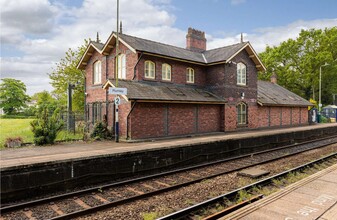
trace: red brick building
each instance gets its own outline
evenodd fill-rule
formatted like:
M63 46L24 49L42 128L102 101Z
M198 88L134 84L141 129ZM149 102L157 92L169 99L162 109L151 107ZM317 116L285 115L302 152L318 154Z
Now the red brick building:
M116 34L112 33L108 40L103 44L99 42L91 42L78 65L79 69L84 70L86 74L86 119L91 124L103 120L107 120L109 127L113 130L114 118L114 95L109 95L107 90L110 86L115 87L115 77L118 73L118 87L129 89L127 95L123 95L119 109L120 137L128 139L142 139L171 136L181 136L205 133L233 131L239 129L252 129L266 127L273 127L303 125L308 123L308 114L307 107L311 104L306 100L278 85L275 77L273 82L266 82L257 80L257 72L266 70L249 42L245 42L206 51L206 41L204 32L189 28L186 38L186 49L123 34L120 34L119 59L118 71L115 69L116 55Z

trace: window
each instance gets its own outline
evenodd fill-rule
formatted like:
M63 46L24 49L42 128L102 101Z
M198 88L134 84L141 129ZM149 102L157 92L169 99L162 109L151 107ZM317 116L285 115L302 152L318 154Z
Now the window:
M237 106L237 122L240 126L241 125L247 124L247 105L244 103L239 103Z
M194 83L194 69L190 68L187 68L186 77L187 84L188 83Z
M94 84L100 84L101 82L101 61L96 61L94 64L94 69L93 80Z
M155 77L155 63L151 61L145 61L145 78L149 78L154 79Z
M121 79L126 79L126 58L125 54L120 54L118 57L118 78Z
M245 65L242 63L238 63L237 66L237 84L240 85L246 85L246 65Z
M170 81L171 79L171 66L168 64L164 63L162 66L162 78L163 80L167 80Z

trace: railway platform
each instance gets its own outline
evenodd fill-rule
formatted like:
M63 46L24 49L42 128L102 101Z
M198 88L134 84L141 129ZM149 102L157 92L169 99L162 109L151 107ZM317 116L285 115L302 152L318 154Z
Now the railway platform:
M240 209L220 219L223 220L234 219L247 220L258 220L262 219L283 220L315 219L322 220L333 220L337 219L337 164L332 166L291 185L273 194Z
M216 134L193 137L162 140L130 143L126 142L117 143L113 141L99 141L86 143L81 141L70 143L58 143L52 146L35 147L31 146L14 149L7 149L0 151L0 170L4 170L11 168L43 163L72 160L85 159L100 156L117 154L130 153L138 151L140 152L150 150L163 149L211 143L229 140L268 136L278 134L286 134L303 131L312 130L317 130L325 128L333 127L337 128L337 124L318 124L314 125L286 128L237 132Z
M128 142L116 143L112 141L99 141L88 143L83 142L61 143L51 146L36 147L32 146L14 149L5 149L0 151L1 191L1 202L9 201L61 190L108 181L115 181L120 179L153 174L183 167L196 165L213 161L220 160L270 149L285 145L303 142L312 139L325 137L337 134L337 123L325 124L277 129L259 130L216 134L192 137L142 142Z

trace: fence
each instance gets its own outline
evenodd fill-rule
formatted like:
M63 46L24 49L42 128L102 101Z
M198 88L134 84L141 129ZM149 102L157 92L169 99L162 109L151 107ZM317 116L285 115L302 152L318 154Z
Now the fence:
M76 129L76 125L83 124L85 124L85 115L84 113L76 112L72 112L70 113L66 111L65 112L61 112L61 119L64 123L64 129L68 130L70 132L74 132L75 134Z

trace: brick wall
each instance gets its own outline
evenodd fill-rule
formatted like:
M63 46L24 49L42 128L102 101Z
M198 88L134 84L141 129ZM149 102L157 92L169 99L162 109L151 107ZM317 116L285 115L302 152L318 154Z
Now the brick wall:
M258 108L259 114L259 127L287 126L294 125L307 124L308 122L308 111L306 107L273 107L263 106Z
M224 110L225 117L224 115L225 123L225 131L231 131L236 129L237 125L237 111L236 106L226 104L225 107L225 112Z
M281 108L282 110L282 126L286 126L291 124L291 109L288 107L283 107Z
M136 139L156 137L163 137L166 133L165 121L166 115L166 104L150 103L136 103L132 113L131 114L129 123L130 123L130 135L132 139Z
M130 129L129 134L132 139L139 139L156 137L175 136L193 134L215 132L220 131L221 127L221 105L206 105L184 104L172 104L150 103L137 103L134 108L133 112L131 114L129 122L130 123L129 127Z
M254 129L254 128L258 128L259 126L259 109L257 105L255 104L256 105L250 104L252 105L248 106L248 127Z
M170 104L168 110L168 135L183 135L196 133L196 110L194 106L193 105L181 104Z
M306 108L301 108L301 124L308 124L308 109Z
M143 55L140 61L137 66L137 80L143 80L163 82L167 83L184 84L188 84L186 81L186 69L189 67L194 69L194 77L195 77L194 81L195 81L193 85L201 86L205 86L206 80L205 72L204 67L198 65L185 63L183 62L167 59L155 57L148 55ZM149 60L155 63L155 79L146 79L144 75L144 65L146 60ZM162 64L164 64L165 63L171 65L171 81L163 80L162 79Z
M243 86L241 85L237 85L237 65L233 64L222 64L211 66L207 68L207 84L209 90L222 97L231 100L229 101L241 99L241 93L245 93L245 99L256 103L257 95L257 70L255 64L249 57L248 53L244 50L232 59L233 62L238 63L243 63L246 65L247 79L247 85ZM237 102L231 104L237 104Z
M203 133L216 132L221 130L221 127L224 122L223 121L223 117L221 117L222 110L223 106L217 105L202 105L198 106L198 133Z

